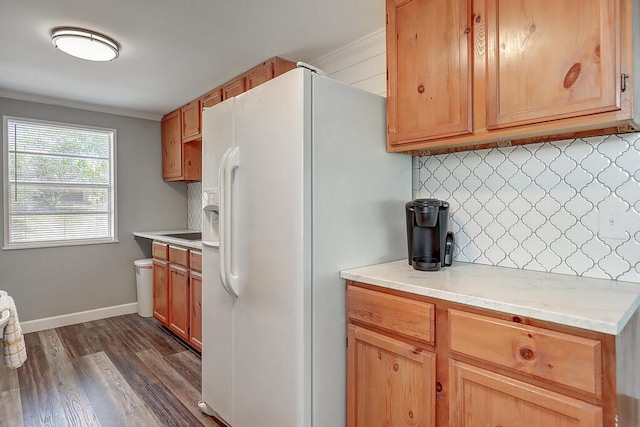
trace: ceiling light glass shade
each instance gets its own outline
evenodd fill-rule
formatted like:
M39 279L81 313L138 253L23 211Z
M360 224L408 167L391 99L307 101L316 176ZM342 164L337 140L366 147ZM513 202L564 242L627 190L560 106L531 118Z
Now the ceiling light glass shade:
M65 27L58 27L51 31L52 42L55 47L72 56L83 59L93 61L110 61L116 59L119 55L119 44L114 40L104 35L91 31L79 28Z

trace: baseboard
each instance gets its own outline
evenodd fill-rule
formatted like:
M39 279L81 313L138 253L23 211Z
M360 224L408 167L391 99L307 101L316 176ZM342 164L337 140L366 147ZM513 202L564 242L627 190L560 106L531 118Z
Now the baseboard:
M127 314L136 313L138 309L138 302L114 306L63 315L22 322L20 322L23 333L27 333L34 332L81 323Z

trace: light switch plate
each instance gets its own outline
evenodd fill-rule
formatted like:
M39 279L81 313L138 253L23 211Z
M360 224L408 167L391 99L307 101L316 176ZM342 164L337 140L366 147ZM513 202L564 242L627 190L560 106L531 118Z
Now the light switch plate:
M598 234L600 238L616 239L623 240L627 238L626 227L626 210L624 207L604 206L599 210L599 232Z

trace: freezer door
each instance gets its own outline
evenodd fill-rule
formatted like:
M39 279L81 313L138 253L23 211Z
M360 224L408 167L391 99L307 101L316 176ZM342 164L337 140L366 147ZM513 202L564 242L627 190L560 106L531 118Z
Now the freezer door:
M305 216L310 214L309 137L310 104L308 98L310 90L309 71L294 70L236 97L235 124L235 144L240 160L233 176L232 191L232 250L231 272L238 277L239 297L235 300L233 325L234 365L234 427L275 426L310 426L310 282L309 231Z
M220 279L220 257L218 245L218 212L214 209L208 209L203 212L203 238L202 261L203 276L202 297L202 400L200 407L207 414L213 415L233 425L233 334L233 298L223 289ZM223 153L233 144L233 98L203 111L203 151L202 185L203 191L219 188L218 171ZM207 202L212 202L209 196Z

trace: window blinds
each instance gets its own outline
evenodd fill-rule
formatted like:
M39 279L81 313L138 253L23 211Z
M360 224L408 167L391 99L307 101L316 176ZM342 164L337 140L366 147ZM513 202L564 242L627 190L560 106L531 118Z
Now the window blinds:
M114 172L115 131L12 118L6 120L6 149L7 167L5 173L6 183L7 228L5 245L9 247L20 246L45 246L55 244L93 243L97 241L115 241Z

